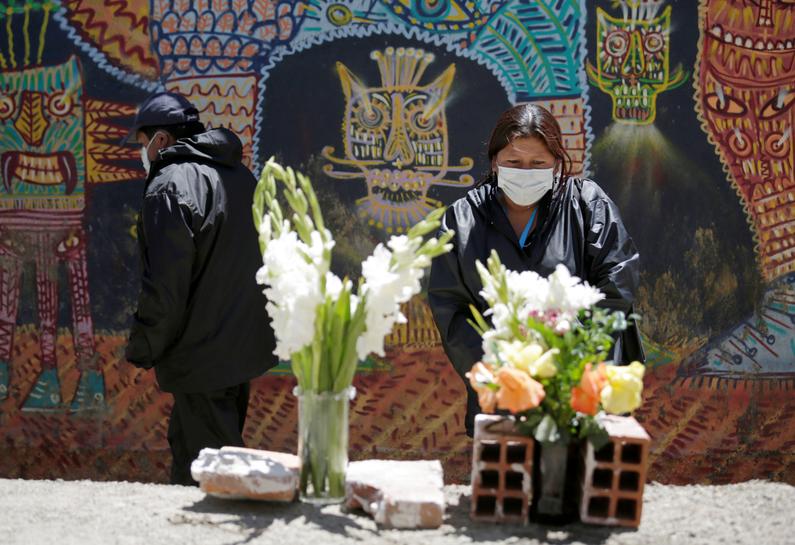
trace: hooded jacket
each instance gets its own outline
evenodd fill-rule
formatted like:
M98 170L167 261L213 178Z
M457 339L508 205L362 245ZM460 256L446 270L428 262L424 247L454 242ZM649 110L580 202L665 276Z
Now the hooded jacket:
M558 264L565 264L571 273L600 289L606 297L598 306L631 314L639 275L638 265L639 255L621 220L616 206L593 180L569 178L561 191L549 191L539 203L537 225L523 249L498 197L499 191L495 184L487 184L471 190L449 208L443 220L441 231L454 230L452 251L433 260L429 284L429 302L447 355L466 385L468 393L466 423L467 434L472 435L475 415L479 412L477 396L464 376L483 355L481 337L466 321L471 317L469 305L474 305L482 314L489 307L479 293L483 287L474 262L480 260L484 265L492 249L497 251L503 264L509 269L519 271L534 271L543 276L550 275ZM613 352L613 362L622 363L645 359L638 330L634 322L629 321L630 327L617 337Z
M265 309L266 300L254 277L262 262L250 209L257 180L241 162L242 150L240 139L227 129L215 129L184 139L161 151L150 167L137 227L143 270L142 285L126 351L127 360L142 368L154 367L160 388L164 391L190 393L214 390L243 383L263 373L275 364L273 335Z

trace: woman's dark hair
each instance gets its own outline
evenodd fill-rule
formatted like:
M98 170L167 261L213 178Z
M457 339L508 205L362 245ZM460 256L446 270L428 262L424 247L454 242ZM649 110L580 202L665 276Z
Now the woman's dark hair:
M559 187L564 186L570 172L572 162L563 145L562 134L559 124L551 112L539 105L530 103L523 103L506 110L499 118L491 134L488 144L488 157L490 165L499 152L516 138L529 136L541 138L559 165ZM490 172L489 176L478 185L497 181L495 176Z
M151 140L155 133L159 131L163 131L172 135L175 140L191 137L206 131L205 125L198 121L192 121L194 122L163 126L148 126L138 129L145 134Z

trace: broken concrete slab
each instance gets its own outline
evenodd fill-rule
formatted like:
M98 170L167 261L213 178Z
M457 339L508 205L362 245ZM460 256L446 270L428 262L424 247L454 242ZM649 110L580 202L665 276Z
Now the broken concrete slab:
M191 472L194 479L199 482L201 490L212 496L228 499L246 499L289 502L294 500L297 494L300 475L300 462L298 457L291 454L238 447L223 447L219 449L203 449L196 460L192 463Z
M443 474L441 463L437 460L429 461L404 461L369 460L349 463L346 476L346 492L345 507L349 509L362 509L373 516L376 522L384 527L397 528L438 528L442 523L445 508Z

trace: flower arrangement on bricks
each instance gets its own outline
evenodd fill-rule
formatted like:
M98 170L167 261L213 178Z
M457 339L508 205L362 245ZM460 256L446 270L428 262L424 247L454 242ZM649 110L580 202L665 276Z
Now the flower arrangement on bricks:
M611 335L628 327L623 312L610 312L595 305L605 297L599 290L571 275L565 266L559 265L547 279L531 271L519 272L507 270L493 251L485 266L478 261L477 266L483 287L480 293L489 306L485 314L491 323L473 306L471 325L482 335L484 356L466 375L477 394L482 412L514 415L516 433L535 438L535 457L533 465L531 518L553 522L576 518L580 447L585 440L590 440L596 450L607 444L609 437L598 417L603 412L615 414L629 413L640 405L645 367L637 361L625 366L614 366L605 361L614 342Z
M372 352L384 356L384 338L396 323L406 322L399 306L421 291L420 280L433 258L450 250L450 233L438 239L424 237L438 229L444 209L437 209L403 235L391 237L386 244L378 244L371 255L362 263L362 274L356 286L349 278L339 278L330 269L334 238L326 227L310 179L288 167L284 168L271 158L264 167L254 195L253 214L264 264L256 275L257 283L264 285L268 311L276 338L275 354L282 360L289 360L298 384L295 393L299 401L299 457L301 461L300 493L303 500L321 502L341 501L344 497L348 438L348 406L355 393L352 382L358 362ZM277 197L279 185L290 209L289 214L282 210Z

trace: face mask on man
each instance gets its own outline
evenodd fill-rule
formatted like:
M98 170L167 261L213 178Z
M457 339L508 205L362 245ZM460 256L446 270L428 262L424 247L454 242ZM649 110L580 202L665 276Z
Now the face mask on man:
M554 179L554 168L542 169L520 169L497 166L497 184L511 201L520 206L529 206L538 202L553 187Z
M151 165L151 162L148 156L148 150L155 138L161 131L157 131L152 137L147 145L141 147L141 158L144 169L148 176Z

